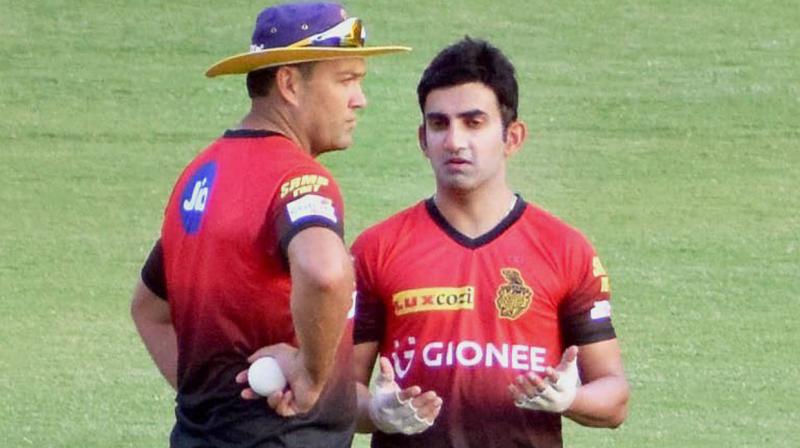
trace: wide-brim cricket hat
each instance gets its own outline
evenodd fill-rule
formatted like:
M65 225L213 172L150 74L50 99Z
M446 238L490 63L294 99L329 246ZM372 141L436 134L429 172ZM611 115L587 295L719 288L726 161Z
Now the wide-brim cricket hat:
M231 56L216 63L206 71L206 76L211 77L233 74L242 74L268 67L305 62L352 57L363 57L410 51L411 48L403 46L381 46L369 47L365 46L366 32L361 20L355 17L350 18L342 6L334 3L289 3L266 8L257 17L249 52Z

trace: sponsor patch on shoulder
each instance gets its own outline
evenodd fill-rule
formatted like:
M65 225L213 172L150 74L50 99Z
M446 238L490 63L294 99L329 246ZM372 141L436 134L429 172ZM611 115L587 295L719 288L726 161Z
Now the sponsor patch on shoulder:
M283 198L290 194L295 198L304 194L317 192L322 188L327 187L330 183L329 179L325 176L314 174L304 174L306 175L297 176L282 184L280 197Z
M294 223L304 218L311 217L321 217L334 223L338 222L333 201L329 198L313 194L308 194L288 203L286 207L291 222Z
M590 313L591 319L596 320L611 317L611 303L607 300L600 301L595 301Z
M210 199L217 170L217 163L212 160L199 167L192 176L186 183L181 197L178 204L183 227L187 234L195 234L199 232L206 209Z

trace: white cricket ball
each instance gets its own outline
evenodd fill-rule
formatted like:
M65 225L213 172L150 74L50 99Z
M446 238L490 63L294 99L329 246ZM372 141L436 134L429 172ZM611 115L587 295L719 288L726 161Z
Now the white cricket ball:
M271 357L262 357L253 362L248 371L248 381L251 389L261 396L266 397L277 391L283 390L287 384L286 379L275 359Z

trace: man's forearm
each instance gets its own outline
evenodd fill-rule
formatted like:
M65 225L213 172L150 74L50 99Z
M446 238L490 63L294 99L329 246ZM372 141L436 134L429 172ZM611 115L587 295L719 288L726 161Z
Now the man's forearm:
M172 387L177 390L177 345L175 331L171 324L151 324L145 328L139 327L139 331L143 341L154 362L163 376Z
M169 303L159 298L140 282L137 286L131 306L131 314L139 334L147 350L161 373L171 386L177 390L177 341L176 334L169 315Z
M347 321L347 314L352 301L352 279L326 288L310 286L301 282L294 282L292 296L292 314L299 344L300 353L305 367L310 377L316 384L321 385L326 381L335 360L335 356Z
M624 376L606 376L595 380L580 387L573 403L563 415L584 426L615 428L622 424L627 416L627 405L629 394L629 386Z
M356 382L357 390L357 404L358 414L356 422L356 432L361 433L374 433L377 429L371 419L369 412L369 405L372 397L368 387L360 382Z

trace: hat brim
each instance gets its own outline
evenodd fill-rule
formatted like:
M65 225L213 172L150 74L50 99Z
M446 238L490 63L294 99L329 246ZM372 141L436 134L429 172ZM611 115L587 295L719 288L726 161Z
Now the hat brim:
M412 48L400 46L377 46L375 47L306 47L269 49L257 52L240 54L221 60L208 69L205 74L208 78L222 75L241 74L273 66L333 59L366 57L401 52L408 52Z

